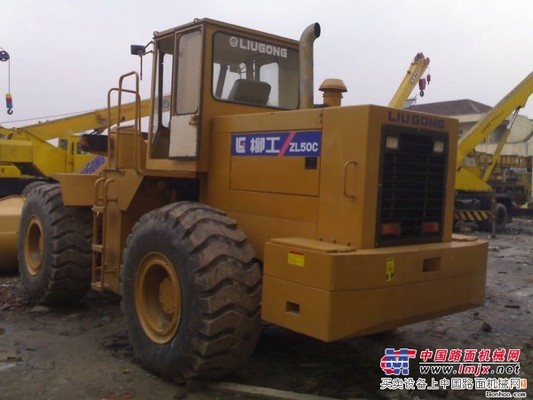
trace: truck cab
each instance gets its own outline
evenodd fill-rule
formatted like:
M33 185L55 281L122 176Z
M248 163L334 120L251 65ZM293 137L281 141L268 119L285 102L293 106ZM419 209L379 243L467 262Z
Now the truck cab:
M238 114L297 109L299 105L299 59L298 42L203 18L179 29L156 33L154 39L154 70L152 90L154 106L150 124L150 138L148 145L147 169L159 169L204 172L209 171L209 138L212 118L221 115ZM171 109L164 112L163 98L171 93Z

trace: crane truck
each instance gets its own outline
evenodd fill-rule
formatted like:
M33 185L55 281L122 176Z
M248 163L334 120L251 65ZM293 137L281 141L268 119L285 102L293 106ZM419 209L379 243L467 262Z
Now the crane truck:
M136 117L147 117L150 113L150 100L142 100L139 104L133 103L124 104L119 111L118 107L98 109L94 111L17 128L5 128L0 126L0 219L3 223L0 232L0 271L16 269L17 261L16 239L22 207L28 192L37 185L54 182L53 176L55 173L68 172L95 173L104 166L105 158L100 154L91 154L83 151L83 143L90 140L96 133L102 133L110 123L130 121ZM77 135L89 130L94 131L91 135ZM54 139L58 141L57 146L51 143Z
M88 164L95 159L95 155L83 151L79 145L82 138L79 134L86 131L103 132L109 124L108 118L112 119L113 124L119 119L117 107L111 108L109 116L107 107L89 112L30 125L14 128L8 128L0 127L0 198L10 195L20 194L25 186L37 180L42 181L51 181L52 175L56 173L75 172L89 168ZM135 103L123 105L120 114L121 120L126 121L132 120L137 114L135 108ZM150 100L142 100L140 104L140 115L144 117L150 114ZM53 140L57 141L57 145L51 144Z
M323 81L324 104L313 104L313 43L320 34L319 23L306 28L298 41L209 19L197 19L190 23L153 34L152 110L147 138L140 133L138 120L132 125L119 123L109 128L106 166L98 175L58 174L58 183L34 188L23 207L18 242L18 257L21 282L33 303L63 304L82 298L90 288L121 294L125 323L134 351L145 367L176 382L221 377L239 368L253 352L263 320L327 342L381 331L479 306L484 303L487 254L487 241L452 234L454 186L458 120L375 105L343 106L340 99L347 88L337 79ZM137 72L122 75L113 93L132 95L139 102ZM171 110L163 112L162 96L171 92Z
M504 97L481 119L459 139L456 163L456 202L455 221L476 221L484 229L489 229L492 220L497 230L502 230L513 214L514 207L511 197L504 193L495 193L492 188L487 182L509 136L512 127L521 108L525 107L527 101L533 90L533 71ZM508 119L507 125L500 137L492 159L482 173L475 161L469 163L469 155L474 151L476 146L481 143L498 127Z

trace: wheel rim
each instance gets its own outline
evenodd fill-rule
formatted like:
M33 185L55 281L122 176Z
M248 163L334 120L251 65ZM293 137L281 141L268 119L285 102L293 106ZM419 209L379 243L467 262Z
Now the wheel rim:
M166 257L159 253L149 253L140 263L135 285L135 297L136 311L141 325L148 338L159 345L169 342L174 336L177 330L181 314L181 287L179 279L173 267Z
M40 221L37 217L33 216L30 219L26 229L24 253L26 266L28 271L32 276L37 276L41 269L44 256L44 238L42 225Z

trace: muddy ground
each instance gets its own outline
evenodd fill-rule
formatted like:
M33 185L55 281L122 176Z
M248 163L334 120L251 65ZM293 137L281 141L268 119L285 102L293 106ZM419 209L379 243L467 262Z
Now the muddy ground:
M488 240L490 245L486 304L481 308L398 329L387 333L327 344L276 327L266 326L254 355L243 369L228 377L225 381L342 399L357 398L390 399L441 398L456 399L485 398L484 392L447 390L437 392L417 391L380 391L381 371L379 363L386 347L422 349L446 348L473 349L521 348L520 375L529 381L528 398L533 397L533 278L533 222L520 220L513 222L508 231ZM0 276L0 399L107 399L118 400L141 399L217 399L248 398L241 395L222 394L207 390L187 394L184 388L155 376L143 369L135 359L123 326L119 298L113 295L90 292L82 304L60 309L29 305L15 274L4 274Z

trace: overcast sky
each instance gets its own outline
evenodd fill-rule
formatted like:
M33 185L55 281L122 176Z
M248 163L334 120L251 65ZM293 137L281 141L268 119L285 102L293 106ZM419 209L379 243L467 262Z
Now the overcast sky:
M296 39L309 24L319 21L323 33L315 43L315 88L326 78L341 78L348 88L343 104L387 104L398 86L415 54L421 52L431 59L430 70L432 81L424 98L418 98L418 104L467 98L493 106L519 82L533 70L533 0L282 0L257 1L245 0L53 0L0 0L0 47L11 54L11 92L13 96L14 112L11 116L6 113L4 94L8 91L8 64L0 61L0 124L6 127L26 125L37 121L20 121L33 118L45 120L55 115L89 110L104 107L108 90L116 85L121 74L139 68L138 58L129 54L129 44L147 44L155 32L190 22L195 18L207 17ZM149 57L145 62L144 96L148 94L151 61ZM533 97L522 113L533 119ZM315 102L321 102L320 93L315 91Z

